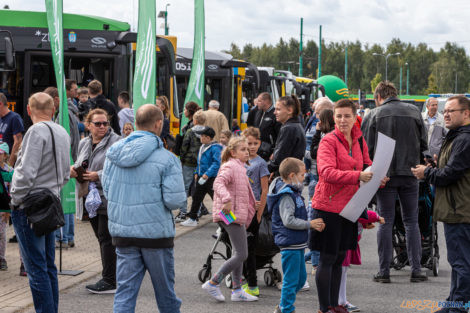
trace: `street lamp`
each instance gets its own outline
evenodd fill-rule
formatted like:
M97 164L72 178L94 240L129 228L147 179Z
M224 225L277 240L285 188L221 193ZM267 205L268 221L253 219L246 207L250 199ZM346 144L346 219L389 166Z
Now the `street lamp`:
M406 61L405 65L407 68L407 75L406 90L406 94L409 95L409 63L407 62Z
M398 53L390 53L386 55L378 53L374 53L371 55L376 56L383 56L385 58L386 62L386 63L385 80L388 81L388 58L391 56L396 56L400 55L400 52L396 52Z
M165 9L165 11L160 11L157 17L160 18L164 18L165 20L164 27L165 31L165 35L168 36L169 34L169 29L167 21L168 10L167 9L170 4L166 4Z

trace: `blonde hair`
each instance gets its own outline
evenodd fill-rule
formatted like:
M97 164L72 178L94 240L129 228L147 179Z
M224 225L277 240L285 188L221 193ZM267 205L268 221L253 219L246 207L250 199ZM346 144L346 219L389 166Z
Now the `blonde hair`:
M242 132L242 136L246 137L251 136L258 140L260 140L260 130L258 128L254 127L248 127Z
M236 136L231 138L227 145L222 152L221 160L222 164L228 161L232 158L232 151L235 151L240 144L242 143L246 143L247 141L245 137L240 136Z
M109 119L108 115L106 111L102 109L97 108L92 110L91 110L86 117L86 119L85 119L87 123L91 123L95 115L105 115L107 120L109 120Z
M205 113L201 110L199 110L195 112L192 119L196 121L198 125L202 125L203 126L206 122L206 118Z
M282 161L279 168L279 172L282 179L284 180L288 179L291 173L298 174L305 165L304 165L303 161L300 160L296 158L290 157L288 157Z
M163 107L163 111L162 109L163 114L167 119L169 115L169 102L167 97L163 95L164 96L159 96L155 99L160 102Z

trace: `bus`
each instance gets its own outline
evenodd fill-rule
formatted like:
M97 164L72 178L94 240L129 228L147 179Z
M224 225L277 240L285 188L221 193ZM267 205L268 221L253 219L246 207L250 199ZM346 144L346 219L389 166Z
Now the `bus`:
M131 32L129 23L101 17L89 16L63 13L64 41L64 68L66 78L76 80L79 86L86 86L93 78L103 83L103 94L117 105L118 93L126 89L132 96L133 71L135 60L135 44L138 34ZM51 52L46 13L40 12L5 10L0 10L0 33L9 33L12 39L15 58L14 71L0 71L0 89L7 97L11 109L25 118L25 126L28 127L26 107L29 96L34 93L56 84ZM157 36L157 95L166 95L170 100L170 105L173 107L175 97L172 76L174 76L174 57L176 46L176 39Z
M425 102L428 97L429 96L417 95L399 95L398 98L403 102L409 103L417 106L420 111L423 110L423 106L425 109ZM364 98L360 101L360 100L358 95L354 94L350 94L350 99L354 101L359 101L361 105L363 105L365 110L367 108L372 109L376 107L376 106L373 94L366 94L365 98Z

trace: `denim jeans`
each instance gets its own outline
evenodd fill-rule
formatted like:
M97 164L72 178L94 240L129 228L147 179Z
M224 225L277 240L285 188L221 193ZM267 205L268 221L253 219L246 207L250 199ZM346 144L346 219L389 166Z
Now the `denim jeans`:
M189 189L192 182L193 182L195 170L197 168L183 165L182 168L183 177L185 188L186 194L188 198L189 196ZM180 207L180 212L185 213L187 213L187 210L186 205L181 208Z
M175 279L173 248L153 249L134 247L116 247L117 259L117 290L114 299L114 313L126 313L135 312L135 307L137 298L141 283L146 271L149 272L153 286L158 309L160 313L180 313L181 300L176 295L174 289Z
M55 241L59 241L61 237L61 231L62 233L62 240L63 244L67 244L69 242L74 241L74 222L75 214L64 214L65 221L65 225L60 229L56 230L55 235Z
M29 282L36 313L54 313L58 312L58 287L57 270L55 264L55 245L54 232L44 236L37 237L29 225L25 214L23 210L14 210L11 215L13 224L18 240L25 267L28 274Z
M320 251L315 250L311 250L305 254L305 260L306 262L309 258L311 260L312 266L318 266L319 263Z
M452 268L451 277L451 284L449 297L445 300L449 301L467 303L470 301L470 224L458 223L460 224L452 224L444 223L444 228L447 250L447 259ZM467 309L461 308L453 308L457 312L467 312Z
M280 307L283 313L289 313L295 310L294 304L296 299L296 294L304 285L307 278L304 257L304 249L299 249L295 250L281 250L281 258L282 268L284 275L281 294Z
M406 241L408 258L410 262L412 272L417 272L421 270L421 263L420 265L422 251L421 244L421 236L418 223L418 197L419 189L418 182L415 177L399 176L393 176L384 188L380 189L377 193L377 206L379 214L385 219L385 224L379 225L377 237L380 271L383 274L389 274L393 253L392 236L392 232L395 216L395 204L398 195L401 206L401 212L406 234Z

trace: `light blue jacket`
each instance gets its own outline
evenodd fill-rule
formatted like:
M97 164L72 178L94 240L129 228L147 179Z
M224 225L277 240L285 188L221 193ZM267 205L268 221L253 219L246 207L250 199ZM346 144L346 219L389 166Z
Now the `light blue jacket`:
M104 194L108 201L108 224L110 233L116 246L138 246L148 248L169 248L173 246L173 239L175 235L173 216L171 211L186 206L186 195L183 181L181 165L176 156L164 148L161 139L154 134L146 131L135 131L126 138L116 143L108 150L102 174L102 182Z

